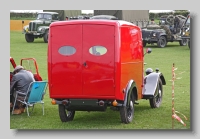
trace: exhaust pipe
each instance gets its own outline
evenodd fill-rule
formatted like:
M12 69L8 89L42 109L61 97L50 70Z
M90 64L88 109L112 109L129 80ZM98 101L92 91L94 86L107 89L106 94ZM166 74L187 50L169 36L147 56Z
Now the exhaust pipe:
M100 100L99 102L99 106L104 106L104 104L105 104L103 100Z

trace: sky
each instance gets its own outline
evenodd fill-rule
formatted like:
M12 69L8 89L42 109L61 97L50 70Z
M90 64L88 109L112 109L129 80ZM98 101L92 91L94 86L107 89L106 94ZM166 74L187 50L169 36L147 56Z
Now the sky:
M44 10L42 10L10 10L10 12L40 12ZM165 12L174 11L172 10L149 10L149 12L154 13ZM92 13L93 13L93 10L82 10L82 13L87 13L85 14Z

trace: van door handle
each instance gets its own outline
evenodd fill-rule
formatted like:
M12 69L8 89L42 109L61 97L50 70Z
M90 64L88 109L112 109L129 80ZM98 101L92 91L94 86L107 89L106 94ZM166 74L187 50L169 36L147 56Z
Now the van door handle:
M84 61L83 66L86 67L87 65L86 61L85 63Z

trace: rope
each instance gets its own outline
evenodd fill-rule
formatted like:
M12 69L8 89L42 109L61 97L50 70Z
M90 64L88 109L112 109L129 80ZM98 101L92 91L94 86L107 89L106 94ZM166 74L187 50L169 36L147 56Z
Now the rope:
M176 68L175 70L175 65L173 62L172 71L172 129L174 129L174 119L175 119L179 122L185 126L187 125L183 122L183 120L175 113L181 114L187 121L187 117L183 114L177 111L175 111L174 102L174 82L176 78L174 70L175 72Z

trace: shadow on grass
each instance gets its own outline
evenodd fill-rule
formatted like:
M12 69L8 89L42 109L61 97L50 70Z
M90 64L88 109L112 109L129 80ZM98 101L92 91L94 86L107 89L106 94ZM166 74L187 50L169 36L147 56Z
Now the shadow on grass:
M180 46L179 43L180 42L168 42L166 46L162 48L158 47L156 43L153 44L155 45L148 44L143 48L159 48L160 49L174 47L172 48L179 47L186 47L184 46ZM187 49L188 47L188 45L186 45Z

